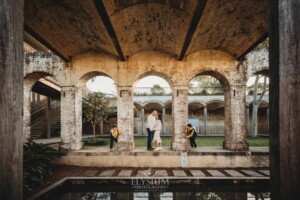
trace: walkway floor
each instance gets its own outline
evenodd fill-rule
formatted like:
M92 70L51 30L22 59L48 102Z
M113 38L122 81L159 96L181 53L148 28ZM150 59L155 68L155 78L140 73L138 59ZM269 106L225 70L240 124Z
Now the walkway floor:
M199 147L193 152L210 152L219 153L228 152L232 152L231 150L227 150L222 148L223 147ZM86 147L83 149L75 152L110 152L110 149L107 147ZM261 152L268 153L269 151L269 147L250 147L249 150L251 152ZM133 152L148 152L145 147L136 147ZM155 152L172 152L172 149L170 148L163 148L162 150L156 151L152 151Z

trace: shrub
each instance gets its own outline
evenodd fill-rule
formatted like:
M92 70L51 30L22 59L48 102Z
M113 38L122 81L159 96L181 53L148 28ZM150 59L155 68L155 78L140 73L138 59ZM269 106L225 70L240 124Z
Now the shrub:
M84 145L89 146L103 146L108 145L108 140L96 138L88 138L90 139L85 139L84 141Z
M45 178L52 173L53 168L54 170L54 165L53 161L60 157L62 154L58 151L52 148L45 145L36 143L32 141L29 141L24 144L23 165L23 187L25 192L31 191L33 189L42 184Z

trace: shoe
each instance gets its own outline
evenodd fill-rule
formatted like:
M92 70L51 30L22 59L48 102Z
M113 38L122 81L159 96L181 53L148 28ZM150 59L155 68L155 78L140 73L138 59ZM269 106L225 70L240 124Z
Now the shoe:
M151 148L149 149L146 150L148 151L153 151L153 149Z

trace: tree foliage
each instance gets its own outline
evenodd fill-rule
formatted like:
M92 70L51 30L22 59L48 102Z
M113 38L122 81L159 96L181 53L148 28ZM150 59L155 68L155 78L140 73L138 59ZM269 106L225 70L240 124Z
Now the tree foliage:
M96 93L91 93L85 98L83 98L83 122L91 123L91 124L93 128L93 133L95 136L96 125L98 124L112 114L113 110L110 106L110 99L100 92L94 92Z
M151 94L154 95L165 95L165 89L160 86L161 85L155 84L151 89Z
M258 109L262 100L263 96L265 95L268 90L267 83L267 78L266 76L256 75L256 78L254 83L253 96L253 101L252 118L252 137L257 137L258 133L257 131L258 127L257 118ZM263 82L261 86L261 90L260 94L258 91L259 87L259 82L260 78L263 78Z
M189 90L190 94L205 95L222 95L223 93L223 87L219 81L215 78L211 76L206 76L206 75L204 76L198 76L192 79L192 80L189 85Z

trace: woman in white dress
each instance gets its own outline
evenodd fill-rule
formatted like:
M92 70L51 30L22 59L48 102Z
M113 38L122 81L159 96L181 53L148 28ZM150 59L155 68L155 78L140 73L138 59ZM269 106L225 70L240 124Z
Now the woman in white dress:
M162 149L161 144L161 140L160 133L162 126L161 117L160 113L159 115L156 115L156 119L154 129L154 135L153 142L155 142L156 146L155 150L157 151Z

